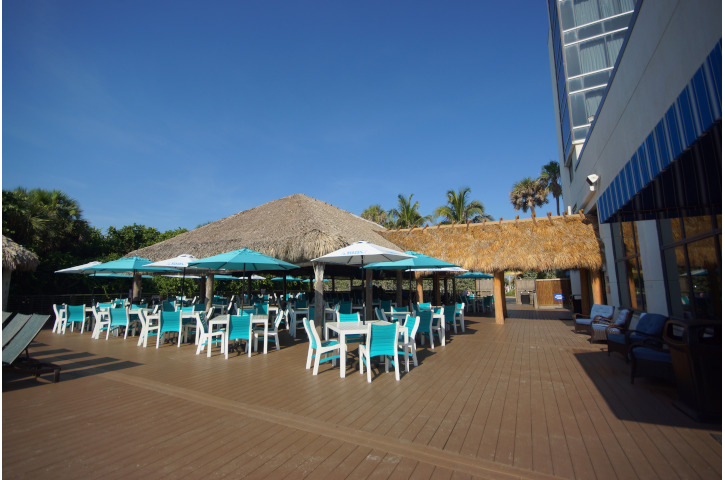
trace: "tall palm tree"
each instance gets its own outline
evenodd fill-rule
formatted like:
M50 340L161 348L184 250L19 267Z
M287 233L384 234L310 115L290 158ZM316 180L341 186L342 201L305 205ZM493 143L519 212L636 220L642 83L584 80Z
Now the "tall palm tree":
M403 194L398 194L398 207L390 210L389 215L395 227L406 228L410 228L422 226L425 223L432 220L430 216L422 216L419 211L419 201L412 202L413 193L406 198Z
M477 200L468 201L471 191L471 187L460 187L458 191L450 190L446 192L447 200L447 204L436 209L434 213L435 217L444 217L444 223L456 224L454 223L465 223L470 220L480 217L485 216L485 212L483 204Z
M388 212L383 209L381 205L375 203L366 209L361 213L361 217L376 223L387 228L390 226L390 220L388 214Z
M562 195L562 187L560 183L560 164L556 161L551 161L543 166L541 171L540 178L546 185L549 191L556 200L557 215L560 215L560 204L559 200Z
M534 179L527 177L514 185L510 194L510 200L515 210L522 210L527 213L529 207L535 216L535 207L539 207L548 202L548 198L549 191L543 181L539 179Z

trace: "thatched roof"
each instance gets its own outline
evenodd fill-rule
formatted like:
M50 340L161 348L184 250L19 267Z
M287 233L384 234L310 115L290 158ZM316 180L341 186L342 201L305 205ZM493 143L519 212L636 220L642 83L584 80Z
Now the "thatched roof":
M203 258L237 249L248 248L297 265L306 265L310 260L344 247L358 240L363 240L394 249L400 248L380 235L385 229L381 226L329 204L301 194L294 194L238 213L156 244L130 252L126 256L142 256L157 261L184 253Z
M31 271L37 268L39 261L38 257L34 253L30 251L6 237L2 235L2 270L27 270Z
M470 270L489 272L512 270L524 270L581 269L600 270L604 261L595 218L579 214L569 216L489 222L478 224L441 225L432 227L387 231L382 235L406 250L414 250L461 266Z

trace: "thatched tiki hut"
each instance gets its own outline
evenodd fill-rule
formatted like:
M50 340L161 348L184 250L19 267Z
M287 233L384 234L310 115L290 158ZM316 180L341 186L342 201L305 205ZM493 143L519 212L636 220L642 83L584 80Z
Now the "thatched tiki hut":
M37 268L39 261L38 257L32 252L26 249L5 236L2 236L2 309L6 310L9 292L9 287L12 270L23 270L32 271Z
M405 250L414 250L461 266L466 269L491 273L494 275L494 288L497 323L502 323L506 315L504 280L504 270L526 270L579 269L582 279L582 306L588 308L591 302L587 286L591 284L595 303L602 303L600 271L604 262L602 253L603 248L599 239L596 219L582 214L568 216L524 219L473 224L441 225L429 227L388 231L382 235Z
M362 240L395 249L400 248L380 235L385 229L381 226L329 204L301 194L294 194L238 213L156 244L129 253L125 256L137 255L157 261L183 254L189 254L202 258L242 248L248 248L293 264L312 270L311 259L319 257L357 241ZM315 274L316 301L323 302L323 270L317 267ZM359 276L361 271L356 267L343 272L340 267L326 266L327 270ZM213 277L207 278L206 299L210 302ZM321 324L322 306L320 302L316 309L317 325Z

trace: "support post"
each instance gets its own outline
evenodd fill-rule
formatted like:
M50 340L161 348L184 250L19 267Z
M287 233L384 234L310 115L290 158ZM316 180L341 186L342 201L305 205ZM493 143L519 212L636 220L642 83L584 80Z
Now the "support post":
M213 295L213 291L214 275L209 273L206 278L206 289L205 296L206 300L205 309L208 310L212 307Z
M366 269L365 296L365 320L369 320L374 318L372 305L373 301L372 294L372 281L373 273L372 269Z
M314 286L315 324L321 326L323 333L324 331L324 304L325 306L324 297L324 264L316 262L313 265L315 279Z
M420 276L417 272L416 275L416 284L417 298L417 302L422 302L424 301L423 294L423 281L422 276Z
M403 271L399 269L396 273L396 305L402 306L402 297L403 277Z
M589 290L590 286L589 275L589 270L583 269L579 269L580 275L581 297L581 303L582 313L587 314L591 311L591 299Z
M132 295L131 301L133 301L140 298L142 289L142 277L140 273L138 274L134 274L133 280Z
M494 300L495 304L494 308L495 312L495 320L497 324L504 324L504 320L507 315L506 305L505 288L504 271L494 271L493 288Z
M440 280L439 273L435 271L433 279L434 301L434 305L441 305L440 284Z
M592 298L593 304L604 304L607 302L603 301L601 271L590 271L591 279L592 294Z

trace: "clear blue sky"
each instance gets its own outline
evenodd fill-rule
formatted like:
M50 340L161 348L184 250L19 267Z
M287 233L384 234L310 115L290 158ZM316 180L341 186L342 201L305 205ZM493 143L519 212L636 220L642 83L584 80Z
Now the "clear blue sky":
M18 0L2 2L3 111L2 187L61 189L80 203L85 220L102 229L139 223L164 231L182 226L189 229L290 194L303 193L357 214L376 202L386 209L395 208L398 194L413 195L424 215L445 203L445 191L468 185L494 218L512 219L516 214L507 197L513 184L527 176L537 176L545 163L558 158L547 48L547 12L544 0L514 2L365 0L299 1ZM556 212L554 199L541 210Z

